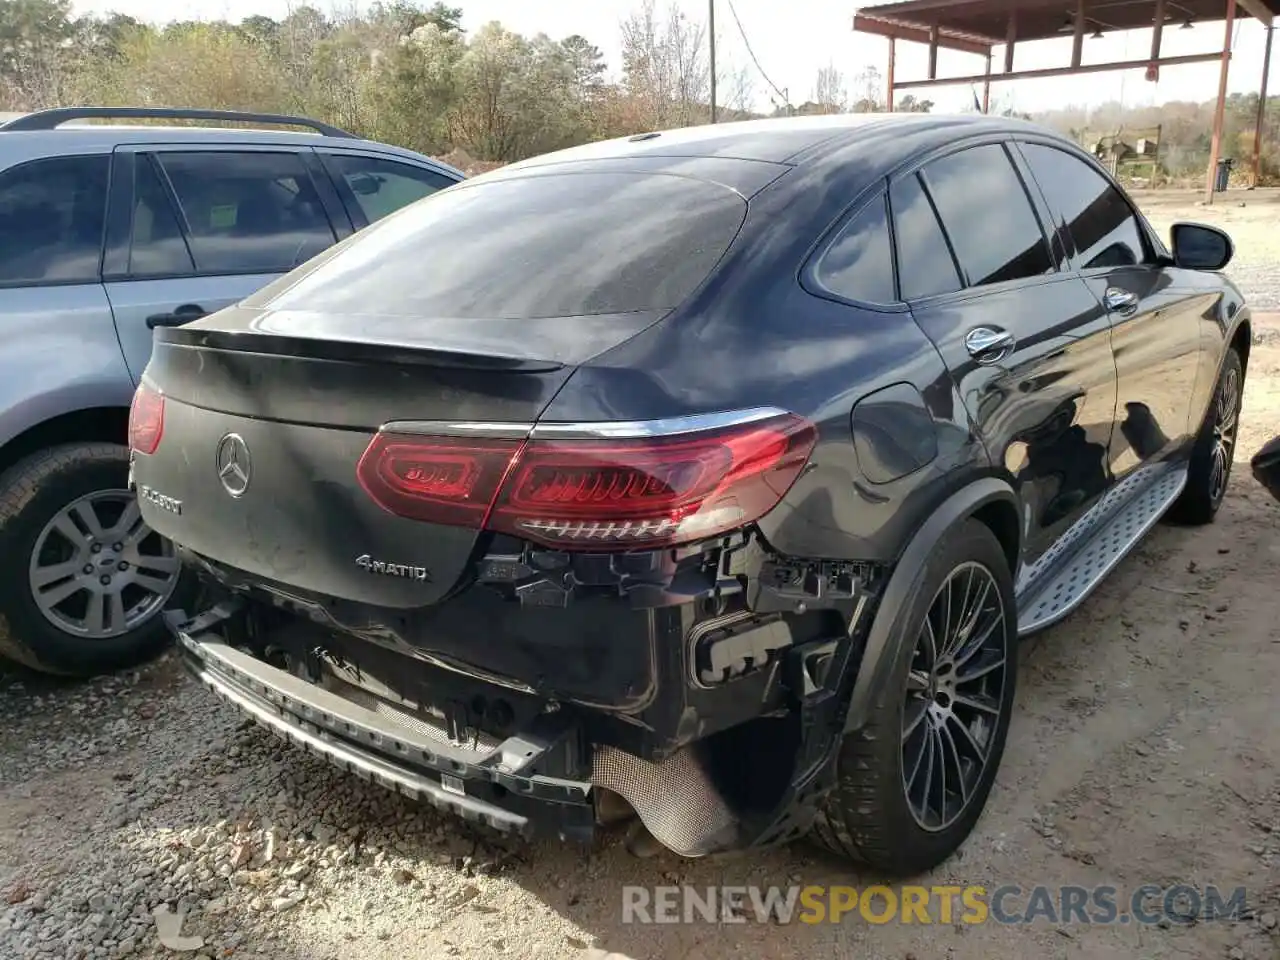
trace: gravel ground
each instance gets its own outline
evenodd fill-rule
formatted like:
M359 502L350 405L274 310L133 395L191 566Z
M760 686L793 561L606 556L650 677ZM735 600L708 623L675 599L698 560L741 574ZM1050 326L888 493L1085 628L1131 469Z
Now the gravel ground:
M0 958L266 957L272 960L396 960L445 957L650 958L946 958L950 959L1168 957L1273 960L1280 956L1280 727L1274 719L1280 660L1275 583L1280 582L1280 509L1239 468L1219 522L1204 531L1159 527L1074 616L1025 645L1009 749L987 812L964 850L923 882L1116 885L1189 883L1247 887L1249 910L1242 920L1186 926L869 926L856 918L841 925L633 926L620 922L623 884L875 883L804 844L753 856L703 861L633 858L615 834L589 848L504 842L330 768L251 726L183 676L171 654L138 671L77 685L0 671ZM1280 316L1259 324L1246 398L1241 459L1275 433L1280 416ZM1239 283L1256 299L1280 295L1280 281L1253 262L1250 232L1277 244L1276 216L1242 217L1264 204L1249 196L1247 207L1188 209L1152 202L1153 220L1232 218Z

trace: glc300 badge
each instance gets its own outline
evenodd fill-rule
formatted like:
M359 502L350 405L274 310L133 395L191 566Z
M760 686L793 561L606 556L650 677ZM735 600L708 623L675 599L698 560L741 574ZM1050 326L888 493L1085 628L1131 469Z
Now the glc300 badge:
M392 563L373 559L369 554L363 554L356 559L356 564L367 572L373 574L392 576L424 582L432 582L427 567Z
M139 485L138 492L141 499L163 510L176 515L182 515L183 501L161 493L146 485Z

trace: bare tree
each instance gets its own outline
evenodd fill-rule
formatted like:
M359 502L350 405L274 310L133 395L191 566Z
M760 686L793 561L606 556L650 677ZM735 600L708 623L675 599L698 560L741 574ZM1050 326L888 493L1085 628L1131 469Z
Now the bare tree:
M848 92L843 73L835 67L832 62L818 70L812 100L820 113L842 113L848 108Z
M884 109L884 90L879 70L873 66L868 66L858 73L854 80L854 93L855 101L852 108L853 112L875 112Z
M733 66L727 57L718 57L717 72L717 104L729 112L746 113L751 109L755 95L755 86L750 69L745 66Z
M660 15L655 0L645 0L640 10L624 20L621 26L624 77L627 91L642 104L642 114L647 114L651 127L688 125L701 122L706 118L709 101L710 75L705 24L691 19L673 2Z

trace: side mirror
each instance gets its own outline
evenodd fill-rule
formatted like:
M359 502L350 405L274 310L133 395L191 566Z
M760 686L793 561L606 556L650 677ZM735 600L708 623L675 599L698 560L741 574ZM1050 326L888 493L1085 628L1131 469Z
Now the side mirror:
M1188 269L1214 271L1222 270L1233 257L1234 247L1229 235L1219 228L1204 224L1185 222L1178 222L1171 226L1172 255L1176 266Z

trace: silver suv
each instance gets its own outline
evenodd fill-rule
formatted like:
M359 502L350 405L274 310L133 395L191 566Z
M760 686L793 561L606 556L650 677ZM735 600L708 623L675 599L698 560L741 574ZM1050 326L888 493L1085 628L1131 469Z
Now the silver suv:
M68 108L23 115L0 127L0 654L47 672L84 675L125 666L153 654L169 637L158 613L188 589L172 547L143 524L128 485L127 415L137 380L149 359L154 327L176 325L232 304L375 220L464 178L462 172L413 152L366 140L307 118L204 110L127 108ZM314 133L190 126L116 126L82 121L123 119L217 121L310 128Z

